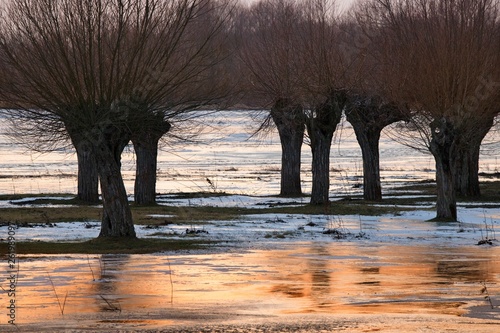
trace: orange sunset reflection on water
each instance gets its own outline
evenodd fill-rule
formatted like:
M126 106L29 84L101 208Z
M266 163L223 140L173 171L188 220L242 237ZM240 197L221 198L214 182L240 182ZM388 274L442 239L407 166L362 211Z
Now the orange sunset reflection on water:
M499 249L495 247L438 247L393 245L369 246L352 243L304 243L287 246L282 250L262 250L239 253L196 254L115 255L33 256L21 257L18 286L16 292L17 316L16 321L19 325L83 320L87 322L124 319L164 325L191 321L200 309L209 321L224 313L224 319L236 315L240 321L253 316L320 313L324 314L415 313L453 315L468 315L471 306L487 306L481 291L483 284L487 286L489 295L500 295L499 281L500 277ZM494 320L500 319L497 311L487 315Z

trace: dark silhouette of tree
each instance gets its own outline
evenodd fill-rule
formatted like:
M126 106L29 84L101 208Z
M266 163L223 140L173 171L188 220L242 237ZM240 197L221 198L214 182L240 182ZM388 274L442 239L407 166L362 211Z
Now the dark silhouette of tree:
M329 200L330 174L330 151L334 133L341 120L342 114L347 101L347 93L342 90L334 90L328 98L323 103L314 105L308 114L306 122L307 130L311 145L312 157L312 187L310 204L316 205L327 204Z
M489 132L493 130L495 119L494 113L476 119L477 124L468 128L463 128L464 132L459 139L464 142L457 147L461 150L454 158L454 174L453 178L457 196L462 198L467 197L476 198L481 196L479 177L479 166L480 152L484 139ZM409 123L403 124L398 124L389 131L389 135L395 140L400 143L424 153L430 153L430 143L432 139L432 135L430 131L430 124L433 119L420 115L414 115ZM497 84L494 82L483 81L484 89L488 89L494 95Z
M382 190L380 178L380 167L379 144L380 136L383 129L387 126L391 124L405 119L405 115L397 105L382 101L382 97L374 96L354 96L349 102L345 112L346 118L352 125L358 142L361 148L363 161L363 191L365 200L374 201L378 201L382 200Z
M212 49L208 47L219 30L212 25L201 27L200 22L208 23L206 15L221 7L208 0L177 0L171 1L149 0L120 1L106 0L37 0L20 0L9 3L3 16L1 30L0 49L6 61L7 88L2 93L5 99L20 109L15 113L29 121L46 121L47 115L63 124L77 150L94 156L100 181L103 209L100 237L135 237L135 231L120 168L121 153L134 134L145 128L152 132L154 127L165 128L165 119L172 119L192 109L194 99L199 106L199 96L213 92L219 85L206 85L213 72L205 70L213 63ZM164 119L153 124L151 114Z
M156 203L156 180L158 149L158 144L161 138L170 130L171 126L169 122L165 120L162 114L158 115L152 114L149 120L153 122L153 126L149 129L143 127L133 132L131 138L136 156L136 173L134 187L134 202L139 205L150 205ZM156 115L157 119L153 119ZM163 123L163 127L159 126Z
M6 119L10 125L7 134L11 139L18 144L26 147L27 149L41 153L51 152L57 149L71 149L72 144L76 149L78 169L77 184L77 198L81 203L90 204L95 204L99 202L98 179L97 166L94 158L87 146L77 147L73 145L63 122L59 117L42 111L34 118L33 111L28 114L21 109L5 104L6 110L0 113L7 115ZM27 116L31 121L26 121Z
M302 196L300 175L301 151L305 127L305 120L299 95L298 56L298 24L301 19L295 0L263 0L254 5L249 9L244 9L239 21L240 41L239 56L245 68L249 82L243 87L250 96L256 96L256 104L263 108L270 108L270 116L278 131L282 148L281 175L281 196ZM261 128L266 128L270 121L266 120Z
M456 155L453 162L454 164L453 172L455 187L458 197L481 197L479 177L479 167L480 151L483 140L493 127L495 117L494 112L475 120L477 126L473 126L469 128L465 128L464 132L460 138L461 143L458 146L459 151Z
M346 119L351 123L362 152L363 164L363 196L365 200L376 201L382 200L382 189L380 175L379 141L382 130L389 125L403 120L408 121L410 117L410 113L406 108L391 101L388 97L390 95L386 88L385 78L387 77L386 68L380 65L380 58L385 52L383 38L380 34L382 29L370 20L366 20L366 16L371 14L370 6L365 3L361 2L354 6L342 25L342 36L341 47L343 56L351 60L351 66L357 69L360 79L355 82L355 87L349 97L348 104L345 111Z
M281 185L280 196L297 196L302 194L301 189L301 179L300 175L301 157L301 149L303 142L304 131L305 129L304 125L305 119L302 106L288 99L278 99L271 108L270 115L278 130L282 149Z
M306 109L306 124L312 152L312 190L310 203L317 205L329 203L330 171L330 152L333 135L340 121L354 83L358 78L358 72L350 67L355 60L343 57L341 48L340 29L341 20L334 1L326 0L309 0L301 3L300 7L304 17L303 22L299 22L300 40L300 50L301 96Z
M187 23L172 21L169 31L179 29L179 35L163 36L159 33L153 42L160 46L167 41L179 46L175 56L165 65L156 66L154 72L151 72L147 82L125 101L128 106L137 109L142 116L139 126L132 126L132 141L136 155L136 174L134 190L135 203L141 205L150 205L156 203L156 178L158 147L160 139L175 126L176 122L186 122L191 118L198 116L192 114L203 107L220 108L231 103L231 96L234 92L232 79L228 76L226 67L230 62L231 49L227 39L228 29L234 6L231 0L190 0L194 7ZM179 40L168 39L170 36Z
M437 201L437 219L457 220L456 199L458 175L458 158L466 151L475 151L490 123L484 119L493 119L498 113L499 94L493 86L498 77L498 3L492 0L439 0L430 2L425 0L373 0L372 18L383 30L385 53L385 67L392 73L386 83L391 90L393 98L398 102L407 103L410 109L418 115L416 119L425 121L413 124L417 129L419 124L427 123L429 128L421 130L429 135L429 148L436 161ZM472 135L477 139L471 146ZM478 94L479 90L488 92L483 94ZM491 83L485 87L484 81Z

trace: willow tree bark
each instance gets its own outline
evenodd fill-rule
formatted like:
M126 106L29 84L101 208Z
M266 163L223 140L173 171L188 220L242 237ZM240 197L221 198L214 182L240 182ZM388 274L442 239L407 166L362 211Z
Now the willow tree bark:
M99 202L99 183L97 163L92 145L88 139L84 137L83 131L66 123L65 124L66 129L76 151L77 156L78 168L77 185L78 183L77 194L78 200L90 204L95 204Z
M294 103L288 99L278 99L271 109L270 114L278 130L282 149L281 170L280 196L296 197L302 195L300 169L301 171L301 150L305 128L305 119L302 107Z
M454 178L456 191L458 196L469 197L478 197L481 195L479 179L479 168L480 150L483 139L487 135L494 123L494 117L490 117L486 115L482 115L482 117L476 121L474 126L464 128L464 134L459 138L458 149L457 147L458 152L454 157L453 163L454 165Z
M464 149L458 149L459 151L454 158L453 162L454 168L454 179L456 191L458 196L469 197L479 197L481 194L479 180L479 159L481 143L471 141L469 147Z
M76 149L78 164L78 190L77 197L79 201L90 204L95 204L99 202L99 189L98 191L99 183L97 165L95 157L91 149L88 145L75 145Z
M312 186L310 204L315 205L327 204L329 201L330 175L329 170L329 165L332 137L333 139L333 131L331 132L319 124L314 120L308 121L308 132L311 139L312 161Z
M169 131L171 126L168 122L161 120L162 126L159 122L155 127L150 129L146 128L142 128L140 132L133 133L132 141L136 155L136 174L134 188L134 200L137 205L152 205L156 203L157 162L158 150L158 144L161 137Z
M382 190L380 176L379 138L382 129L376 128L361 130L356 130L357 126L353 126L355 130L357 140L360 146L362 152L363 166L363 196L365 200L372 201L378 201L382 200Z
M346 102L346 94L342 91L338 91L329 96L326 102L320 105L314 109L306 120L307 131L311 142L312 160L312 187L310 204L314 205L329 204L330 172L330 154L333 135L341 119L342 112Z
M119 238L135 238L136 236L131 212L126 191L121 172L121 155L130 138L129 134L111 124L105 126L101 126L99 130L88 134L87 137L92 137L91 143L96 160L100 183L103 206L103 215L101 223L100 238L108 237Z
M430 144L430 150L435 159L436 165L437 198L436 209L436 219L453 221L457 221L457 212L456 195L453 166L453 157L456 153L456 130L453 124L446 118L435 119L430 125L431 127L432 138Z

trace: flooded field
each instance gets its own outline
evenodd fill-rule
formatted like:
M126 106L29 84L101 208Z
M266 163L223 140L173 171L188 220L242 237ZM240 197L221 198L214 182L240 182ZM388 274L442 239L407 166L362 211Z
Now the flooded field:
M381 245L329 242L301 242L282 246L280 250L256 250L233 253L148 255L52 256L21 258L17 301L19 305L17 316L18 328L29 330L38 327L48 330L64 328L70 330L81 328L101 330L125 328L132 329L168 329L238 323L243 326L296 316L310 320L322 320L326 328L333 328L334 323L343 322L346 330L354 331L367 325L357 316L388 316L393 321L392 325L406 325L409 321L442 321L443 329L461 323L465 332L473 332L475 326L483 327L480 332L492 332L500 328L500 256L499 248L433 246L417 245ZM371 327L382 330L384 321L371 323ZM485 295L491 296L492 307ZM2 324L4 330L10 328Z
M157 253L146 255L18 255L17 278L15 297L8 296L10 268L6 259L0 265L0 272L7 277L1 284L0 332L94 332L162 331L172 332L500 332L500 249L498 240L500 216L498 205L459 203L459 223L426 222L434 216L432 196L428 203L424 202L405 211L380 216L276 214L243 215L233 220L207 222L198 238L216 242L215 246L202 251ZM279 204L292 206L306 203L307 199L273 198L279 191L280 146L276 136L249 139L249 118L245 112L227 112L209 120L212 130L199 140L206 143L165 146L159 157L158 201L161 205L187 207L203 206L261 208ZM0 194L76 193L76 158L69 149L41 155L30 152L0 136ZM384 136L381 143L382 184L385 196L415 195L393 190L397 185L434 178L433 158L396 143ZM335 200L361 191L361 154L351 129L346 125L332 148L331 198ZM20 241L80 241L97 237L98 219L85 222L70 221L32 228L18 227L15 237ZM182 238L191 224L164 225L154 230L136 225L139 237L154 238L157 233ZM494 146L486 146L481 158L481 171L489 174L500 170ZM123 169L128 190L132 194L134 167L134 151L128 150L124 156ZM224 191L229 195L180 200L172 195L182 191ZM310 148L304 145L303 189L310 191ZM16 305L15 326L8 324L8 305L13 298ZM20 207L17 201L0 200L0 208ZM0 236L3 245L8 234L8 225L1 225ZM327 230L340 230L344 237L338 237ZM216 188L209 188L208 177Z
M167 137L158 158L158 175L157 192L162 193L193 192L214 190L205 179L210 178L216 190L234 194L273 195L279 193L279 181L281 154L281 148L277 133L272 132L265 136L250 137L258 124L251 117L252 113L241 111L226 111L218 114L208 115L201 121L206 125L202 134L196 138L197 143L181 142L173 142L172 138ZM42 154L33 152L18 144L13 144L5 134L7 130L4 123L0 122L0 194L49 193L75 193L77 186L76 178L77 172L76 156L71 148L62 148L53 152ZM422 153L394 142L387 135L383 135L380 143L381 173L384 191L402 182L434 178L434 161L431 155ZM331 194L342 194L359 193L360 189L353 187L362 183L362 166L361 151L349 123L345 123L337 130L331 153ZM499 172L498 145L485 145L481 157L480 164L481 172ZM135 157L132 148L127 148L122 157L124 178L128 192L132 193L133 189L135 166ZM302 150L302 172L303 190L309 193L311 185L311 154L309 146L305 144ZM499 134L495 133L484 141L495 142Z
M218 242L212 247L201 251L161 253L142 255L19 255L15 300L16 304L16 326L8 325L6 318L0 325L1 331L76 331L117 332L125 331L170 332L321 332L341 331L354 332L497 332L500 328L500 248L496 237L500 218L497 208L459 208L462 222L448 223L425 222L433 215L432 211L417 209L396 215L326 217L322 215L278 214L244 215L233 221L213 221L203 226L205 232L196 237ZM17 228L16 235L17 240L83 240L96 237L98 229L86 227L86 222L57 223L54 227ZM143 226L136 226L139 236L145 238L154 237L156 232L178 232L176 237L186 237L180 231L190 227L183 224L151 230ZM342 238L324 231L334 227L344 233ZM1 226L0 234L7 235L7 226ZM9 300L5 291L1 296L4 304ZM3 266L6 277L9 271L6 260ZM477 245L489 238L492 244ZM266 198L273 202L286 199ZM8 282L1 286L8 290Z

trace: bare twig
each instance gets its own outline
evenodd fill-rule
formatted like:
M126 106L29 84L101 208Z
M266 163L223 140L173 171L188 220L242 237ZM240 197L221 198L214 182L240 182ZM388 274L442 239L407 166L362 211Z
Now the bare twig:
M117 311L121 312L121 307L118 301L115 302L119 305L117 306L114 305L109 301L104 297L105 296L99 295L101 298L103 300L108 304L109 308L109 310L113 311Z
M92 274L93 280L94 281L96 280L95 277L93 270L91 266L89 257L87 254L87 258L88 264Z
M490 295L489 294L487 286L485 281L484 280L481 284L483 285L483 288L481 290L481 294L485 294L484 298L485 298L486 301L488 301L491 307L491 309L494 309L494 306Z
M55 286L51 277L49 273L47 272L48 277L50 282L57 301L59 306L60 311L62 316L64 316L64 312L66 301L68 296L68 292L67 291L62 305L57 294Z
M169 269L169 274L171 290L171 304L173 304L173 298L174 288L172 276L172 271L170 261L167 255L167 261Z
M106 273L106 268L104 262L102 258L102 257L103 256L99 257L100 268L101 270L100 275L101 273L101 279Z

